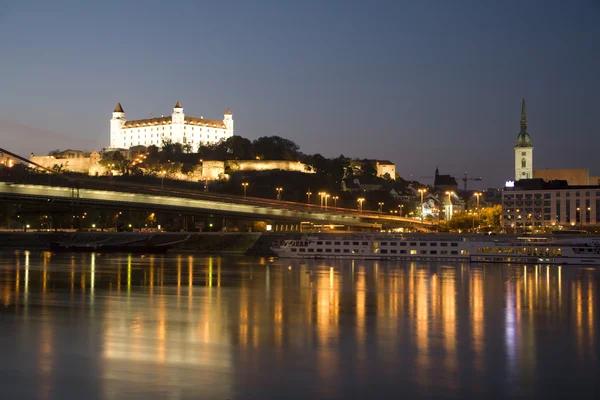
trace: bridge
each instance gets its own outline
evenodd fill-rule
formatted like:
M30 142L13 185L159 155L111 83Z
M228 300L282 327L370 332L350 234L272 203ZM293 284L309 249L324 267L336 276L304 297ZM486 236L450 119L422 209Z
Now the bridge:
M84 187L54 186L47 185L0 182L0 201L22 204L36 204L42 207L54 206L101 207L121 209L125 208L142 211L166 211L190 214L209 214L224 217L236 217L265 220L283 224L306 222L324 225L342 225L346 227L374 229L379 229L383 227L425 227L431 225L415 219L383 214L331 207L325 208L316 205L258 198L192 192L183 190L164 190L142 185L110 185L111 189L99 189Z
M354 228L380 229L384 227L410 227L420 229L431 228L431 223L425 223L421 220L365 211L334 207L318 206L310 204L243 196L236 196L175 188L164 189L162 183L160 189L154 186L137 182L122 182L82 176L72 177L49 169L0 147L0 151L50 173L49 177L59 175L54 184L0 182L0 201L22 204L36 205L41 210L62 209L80 207L124 208L142 211L166 211L192 215L205 214L222 217L236 217L255 220L259 219L284 224L307 222L317 225L333 225Z

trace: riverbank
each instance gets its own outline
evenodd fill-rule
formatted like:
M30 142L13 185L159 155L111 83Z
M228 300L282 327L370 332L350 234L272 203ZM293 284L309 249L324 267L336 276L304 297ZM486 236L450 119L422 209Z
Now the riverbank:
M102 232L0 232L0 250L48 250L51 243L66 243L89 244L108 240L115 241L128 241L150 235L156 240L163 242L173 242L187 238L186 241L169 251L197 253L237 254L245 254L253 256L270 256L274 255L270 249L272 242L293 236L293 234L270 234L233 232L203 233L170 233L162 232L158 233Z

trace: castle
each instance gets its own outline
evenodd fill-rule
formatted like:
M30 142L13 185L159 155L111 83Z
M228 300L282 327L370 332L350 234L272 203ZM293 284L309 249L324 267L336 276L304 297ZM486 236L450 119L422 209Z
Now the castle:
M119 102L114 110L110 122L110 140L109 149L127 149L134 146L161 146L163 140L169 140L175 143L189 144L195 151L200 144L211 144L232 137L234 133L234 125L232 113L228 108L225 112L223 120L212 120L188 116L183 113L183 107L178 100L171 116L136 120L126 120L124 110Z

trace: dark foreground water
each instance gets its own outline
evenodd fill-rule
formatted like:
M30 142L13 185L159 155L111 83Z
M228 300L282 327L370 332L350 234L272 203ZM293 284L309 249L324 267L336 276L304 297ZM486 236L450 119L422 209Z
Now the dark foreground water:
M598 335L598 291L600 270L571 267L344 261L299 261L178 255L141 257L137 255L21 253L0 253L0 399L94 399L98 398L181 399L437 398L599 398L600 370Z

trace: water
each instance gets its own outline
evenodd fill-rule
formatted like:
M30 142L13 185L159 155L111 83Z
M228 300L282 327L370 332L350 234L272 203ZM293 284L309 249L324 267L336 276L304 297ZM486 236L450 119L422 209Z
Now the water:
M48 399L205 399L410 398L596 398L600 392L600 355L598 341L598 288L600 269L548 266L524 266L358 261L311 261L175 255L146 257L102 254L52 254L44 252L0 252L0 399Z

